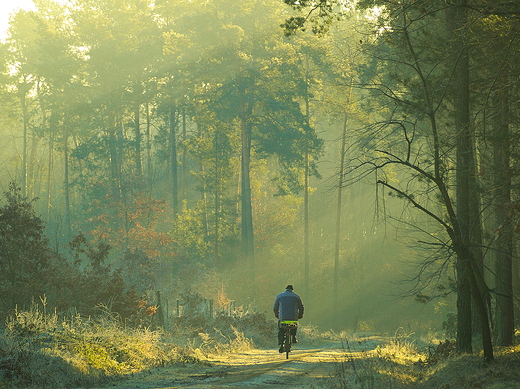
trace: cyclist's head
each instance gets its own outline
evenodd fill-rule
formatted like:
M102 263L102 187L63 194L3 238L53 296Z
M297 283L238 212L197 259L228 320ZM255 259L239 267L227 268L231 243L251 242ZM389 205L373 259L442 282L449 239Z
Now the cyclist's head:
M293 290L293 286L291 285L287 285L286 290Z

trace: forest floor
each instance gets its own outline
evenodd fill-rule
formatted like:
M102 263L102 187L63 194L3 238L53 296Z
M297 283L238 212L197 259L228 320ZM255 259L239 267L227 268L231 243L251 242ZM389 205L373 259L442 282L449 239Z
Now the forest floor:
M322 388L359 389L460 389L468 388L489 389L520 389L520 349L499 350L496 361L488 365L483 365L482 358L476 355L452 356L431 364L425 363L426 355L417 352L405 344L382 345L386 340L374 335L340 343L332 341L324 342L318 346L308 347L298 345L287 359L275 349L263 350L256 349L224 355L208 356L205 361L197 363L187 363L154 369L134 375L116 383L112 383L109 387L119 389L230 388L273 389L279 388L290 389L318 389Z

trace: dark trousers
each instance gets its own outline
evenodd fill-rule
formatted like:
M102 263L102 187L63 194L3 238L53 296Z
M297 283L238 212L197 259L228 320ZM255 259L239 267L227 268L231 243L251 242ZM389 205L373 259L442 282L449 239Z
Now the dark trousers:
M278 325L278 344L281 345L283 344L284 335L285 331L285 327L282 327L279 320ZM293 340L295 339L297 331L297 327L295 327L291 329L291 334L293 338Z

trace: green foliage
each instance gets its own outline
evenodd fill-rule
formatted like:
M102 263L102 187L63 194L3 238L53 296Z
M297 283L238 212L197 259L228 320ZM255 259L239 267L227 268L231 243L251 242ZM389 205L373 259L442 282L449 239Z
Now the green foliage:
M109 306L123 317L127 318L135 314L137 310L138 300L133 291L127 287L119 271L114 271L104 263L111 247L104 243L100 243L96 246L91 245L83 234L79 234L70 242L71 256L70 260L53 252L44 233L44 222L36 215L31 202L21 195L21 190L11 183L10 191L5 193L6 204L0 207L0 274L2 292L0 298L2 311L0 316L5 317L8 311L17 307L28 307L31 301L37 301L44 296L48 296L48 303L57 308L65 311L73 307L84 314L94 314L100 304Z
M44 221L36 215L32 204L37 199L30 200L22 195L21 190L11 183L8 191L4 193L5 200L0 208L0 310L5 311L12 309L17 305L23 306L29 304L31 300L43 295L47 289L53 285L53 277L56 264L48 240L44 234Z
M99 309L104 306L109 307L111 311L126 319L130 318L137 313L139 299L134 289L128 287L121 274L121 270L112 270L110 265L103 265L111 246L101 243L94 247L80 234L73 238L70 244L71 251L76 265L75 278L65 284L61 291L62 297L68 295L67 301L61 301L60 307L66 309L73 307L83 314L88 315L99 313ZM82 258L83 254L87 258Z
M283 0L287 4L299 11L307 11L305 17L300 16L290 17L281 26L284 30L287 36L294 34L299 30L306 31L306 24L311 24L312 30L314 34L323 34L328 31L332 23L336 20L340 20L344 14L346 9L353 6L348 2L332 0L321 0L317 2L304 0Z
M178 220L171 232L172 246L182 264L187 262L203 264L211 251L210 244L206 238L207 234L206 227L203 223L203 215L204 211L202 202L198 207L193 209L188 209L184 203L182 213L178 216Z

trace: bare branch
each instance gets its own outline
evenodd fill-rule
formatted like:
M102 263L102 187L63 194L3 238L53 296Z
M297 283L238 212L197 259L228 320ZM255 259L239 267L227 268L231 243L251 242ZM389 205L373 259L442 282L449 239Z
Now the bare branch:
M382 185L396 192L400 195L407 199L412 205L431 217L443 226L449 234L451 237L453 233L453 228L438 216L420 204L416 201L411 196L399 189L393 186L387 182L382 180L378 180L377 183Z

